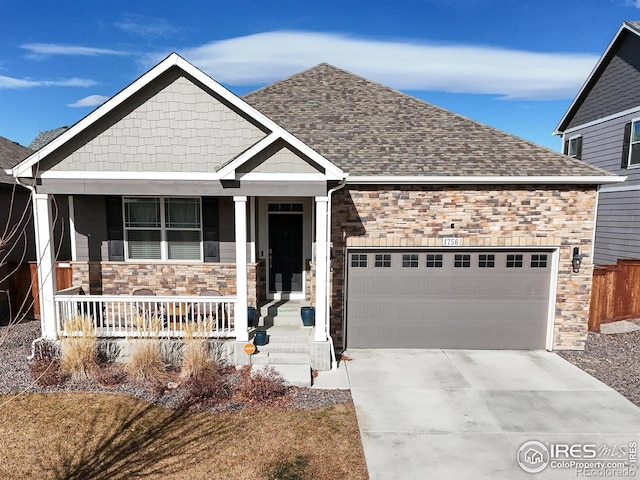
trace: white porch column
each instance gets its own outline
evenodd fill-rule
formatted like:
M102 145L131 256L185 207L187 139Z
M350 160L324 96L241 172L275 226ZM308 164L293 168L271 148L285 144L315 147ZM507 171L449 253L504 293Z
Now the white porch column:
M236 278L237 300L235 311L235 333L237 341L248 341L248 322L247 311L248 303L247 298L248 292L247 269L247 196L234 196L235 212L235 236L236 258Z
M53 237L52 231L53 227L51 221L51 206L48 194L40 194L33 192L32 197L36 245L39 298L42 336L47 339L55 340L57 336L56 327L56 312L54 300L54 295L56 290L55 279L55 260L52 241Z
M328 277L328 247L327 240L328 236L327 227L327 219L328 197L315 197L316 210L315 221L315 259L316 275L315 324L315 341L322 342L327 341L327 334L329 323L329 313L327 307L327 297L328 293L327 289Z

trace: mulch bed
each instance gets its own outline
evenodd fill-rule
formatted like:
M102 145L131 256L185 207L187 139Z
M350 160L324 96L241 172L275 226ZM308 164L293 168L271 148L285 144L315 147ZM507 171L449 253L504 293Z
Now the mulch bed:
M35 384L31 372L27 358L32 352L31 343L40 335L40 322L28 321L11 327L11 330L0 346L0 394L23 392L41 393L46 392L95 391L130 395L169 408L181 407L181 402L184 397L184 390L180 388L164 388L157 382L134 382L126 379L110 384L100 384L94 381L75 382L68 380L52 386L40 386ZM330 390L294 387L288 387L286 396L277 402L270 402L269 407L275 407L297 409L313 409L352 402L350 390ZM250 404L231 401L216 405L193 405L198 409L205 408L216 411L237 411L248 407L260 408L260 404ZM0 338L4 338L7 327L0 327ZM165 386L176 379L169 377L164 382ZM104 380L108 375L108 371L102 374Z
M558 354L565 359L604 383L620 393L636 405L640 407L640 331L625 333L605 334L589 332L585 351L559 351Z

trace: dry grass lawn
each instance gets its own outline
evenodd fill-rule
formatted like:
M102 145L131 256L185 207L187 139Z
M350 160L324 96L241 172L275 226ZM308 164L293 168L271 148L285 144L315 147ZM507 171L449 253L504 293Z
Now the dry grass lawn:
M127 396L101 393L60 393L56 394L30 394L14 398L0 408L0 479L64 479L68 480L149 478L156 479L288 479L364 479L368 478L353 404L348 404L308 411L274 409L250 410L234 413L197 413L167 410ZM10 396L0 396L0 404L8 400Z

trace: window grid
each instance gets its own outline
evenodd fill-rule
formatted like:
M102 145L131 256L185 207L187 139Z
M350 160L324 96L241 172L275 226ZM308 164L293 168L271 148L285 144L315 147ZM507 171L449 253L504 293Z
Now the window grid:
M470 259L470 254L455 254L454 261L454 268L470 268L471 264Z
M402 267L405 268L418 268L419 265L418 254L403 254L402 257Z
M442 268L443 266L443 255L441 254L427 254L426 257L426 267L431 268Z
M479 255L478 266L480 268L494 268L495 266L495 255L493 254L481 254Z
M390 268L391 266L391 255L389 254L376 254L375 257L375 267L378 268Z
M531 268L546 268L547 266L547 255L545 254L532 254L531 257Z
M508 254L507 256L506 267L509 268L522 268L523 264L523 255L521 254Z
M367 254L352 254L351 259L351 267L356 268L367 268L368 258Z
M123 197L124 226L126 243L127 260L202 260L202 235L201 202L200 198L188 197Z

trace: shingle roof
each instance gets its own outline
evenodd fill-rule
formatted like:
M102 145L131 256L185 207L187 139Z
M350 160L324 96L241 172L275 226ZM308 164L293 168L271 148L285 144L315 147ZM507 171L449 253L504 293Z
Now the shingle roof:
M0 137L0 183L14 184L14 178L5 173L5 169L11 168L32 153L29 149L4 137Z
M493 128L474 121L330 65L324 63L246 95L243 99L351 175L366 176L578 176L608 175L605 171Z
M30 143L28 147L32 150L38 150L56 138L70 127L64 126L58 128L42 132L40 132L34 140Z

